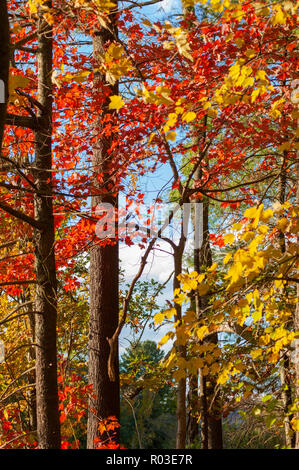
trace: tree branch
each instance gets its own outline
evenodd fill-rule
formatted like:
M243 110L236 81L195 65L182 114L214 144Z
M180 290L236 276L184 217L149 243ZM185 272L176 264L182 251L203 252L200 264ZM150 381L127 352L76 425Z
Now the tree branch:
M28 128L34 130L36 130L37 126L37 120L34 120L32 117L28 116L23 116L15 115L7 112L6 117L6 124L19 127Z
M43 225L38 222L33 218L15 209L14 209L5 203L0 201L0 209L16 218L21 220L25 222L35 228L39 230L43 230Z

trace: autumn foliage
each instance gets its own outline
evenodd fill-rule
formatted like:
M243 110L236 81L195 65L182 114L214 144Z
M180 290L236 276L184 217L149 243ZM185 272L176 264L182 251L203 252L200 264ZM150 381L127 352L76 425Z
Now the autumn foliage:
M45 397L41 383L48 378L39 354L49 346L40 318L54 318L46 308L46 300L55 312L57 374L55 404L62 449L86 448L87 420L96 415L98 426L94 449L119 449L122 424L116 411L109 416L98 416L98 400L88 376L88 339L93 332L88 323L92 269L89 273L91 250L99 248L102 254L112 246L144 250L127 289L119 289L119 324L108 340L107 384L119 379L119 371L115 366L119 336L129 328L142 336L145 330L159 332L159 347L168 352L158 365L138 363L135 370L120 375L121 396L131 406L142 389L156 392L169 385L177 390L178 448L199 444L211 448L205 428L238 411L244 418L259 417L270 431L283 430L285 448L299 447L298 250L298 100L296 16L297 1L256 2L221 0L183 0L178 16L150 15L156 5L138 9L133 1L119 5L108 0L31 0L27 2L7 1L10 30L11 59L8 84L9 92L0 162L0 338L5 347L5 359L0 364L0 448L39 448L41 436L46 435L36 409ZM188 222L204 241L198 251L180 228L172 241L164 234L161 223L154 226L156 238L149 231L156 209L171 204L191 206ZM139 283L156 251L169 251L169 264L173 264L172 285L166 307L157 304L161 287L152 295ZM109 217L93 203L97 199L118 201ZM99 237L97 229L117 226L114 237ZM204 208L201 223L194 222L196 202ZM45 255L42 238L47 232L53 243ZM102 35L101 50L94 51L95 38ZM93 156L100 149L102 161L95 166ZM40 43L52 37L43 54ZM186 423L193 421L196 440ZM178 217L173 213L165 226L171 225ZM113 268L108 264L100 275L105 276ZM119 223L134 220L130 229Z

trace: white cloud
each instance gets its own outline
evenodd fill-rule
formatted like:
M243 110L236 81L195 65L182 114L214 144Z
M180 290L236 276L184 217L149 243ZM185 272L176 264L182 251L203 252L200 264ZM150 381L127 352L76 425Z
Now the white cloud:
M156 241L156 247L149 256L144 272L141 279L149 279L154 278L162 283L166 281L174 269L174 261L171 248L169 244L162 240ZM135 276L138 271L142 257L146 249L142 249L137 245L127 246L121 244L120 251L121 266L125 273L125 277L128 282ZM142 338L143 341L149 339L158 342L170 329L169 325L165 325L157 330L152 330L146 329ZM129 327L126 326L121 333L120 342L120 356L125 351L134 337ZM159 304L162 306L166 299L173 300L172 280L170 280L164 293L161 295ZM166 353L172 347L172 342L168 342L160 348ZM186 246L187 253L192 247L192 241L188 240Z
M157 242L157 248L165 251L160 251L156 249L150 254L141 279L154 279L162 283L165 282L173 271L173 257L170 251L170 247L168 243L164 241ZM121 266L124 271L126 281L130 282L138 271L142 257L146 249L142 249L137 245L130 246L122 245L120 248L120 252ZM155 331L152 329L145 329L142 339L143 341L149 339L157 342L158 343L161 338L168 330L168 325ZM134 337L129 327L125 326L121 334L119 348L121 356ZM173 295L172 286L172 282L170 281L165 291L159 298L159 304L162 306L166 299L172 300ZM169 349L169 344L163 345L162 349L166 351Z
M165 282L173 270L173 257L171 253L169 243L162 241L156 243L156 248L150 253L144 270L143 277L150 278L154 278L161 282ZM120 249L120 256L122 268L125 270L125 278L133 278L138 271L145 249L141 249L138 245L133 245L131 246L122 246Z

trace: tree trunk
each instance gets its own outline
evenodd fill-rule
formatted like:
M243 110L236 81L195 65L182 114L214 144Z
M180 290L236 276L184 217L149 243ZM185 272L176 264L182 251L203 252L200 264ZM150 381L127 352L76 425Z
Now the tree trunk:
M0 149L2 148L2 144L6 115L6 111L8 95L8 80L9 72L10 50L9 44L10 44L9 24L8 17L7 4L6 0L2 0L0 3L0 23L1 27L0 32Z
M35 231L34 241L35 247L35 265L37 286L36 291L36 371L36 395L38 444L40 449L49 449L60 448L60 428L58 404L57 367L56 327L57 319L57 288L54 246L54 222L52 196L52 177L51 173L52 161L51 137L52 131L52 84L51 80L52 68L52 28L43 18L41 10L38 27L38 100L41 106L38 110L38 128L35 134L35 164L34 177L38 192L35 196L35 219L43 228ZM51 8L51 1L47 1L45 5Z
M114 416L119 420L120 410L120 400L118 358L118 351L115 358L115 368L116 374L115 381L110 380L108 373L108 362L110 347L107 339L112 337L118 325L119 315L119 289L118 285L119 263L119 248L116 240L115 243L106 245L94 244L90 252L90 309L89 332L89 364L88 368L89 382L93 387L95 397L90 399L89 408L87 434L87 448L91 449L95 447L94 441L98 434L99 421ZM111 193L112 188L115 193L117 189L111 187L111 174L113 170L113 156L108 154L108 150L111 146L112 138L101 135L103 117L111 112L108 107L110 101L107 95L102 105L102 112L96 126L96 131L99 136L93 150L92 166L96 169L93 179L93 188L97 188L97 195L92 196L92 209L103 203L110 203L117 211L118 201L117 196L105 195L105 190ZM110 26L111 30L103 29L95 33L93 40L93 54L96 61L99 53L103 53L105 44L115 39L116 33L115 22L112 17ZM118 94L118 86L107 83L104 76L96 71L94 84L96 101L101 91L109 89L111 95ZM103 182L100 189L97 177L97 171L103 174ZM98 194L102 191L102 195Z
M299 339L295 339L295 349L294 353L295 361L295 399L297 403L297 407L299 407ZM298 302L299 296L299 284L298 282L296 287L297 293L297 304L295 309L294 320L294 330L299 332L299 300ZM296 186L297 184L296 191L296 204L299 208L299 152L297 152L297 164ZM296 431L295 449L299 449L299 431ZM299 422L299 412L298 410L295 416L297 421L297 427ZM299 234L297 240L299 245ZM299 125L299 120L298 123Z
M201 437L201 445L202 449L208 449L209 447L209 434L208 429L209 431L208 416L207 396L206 387L206 378L203 374L201 369L199 370L200 384L200 403L201 425L200 429Z
M29 327L31 341L34 345L35 341L35 315L32 311L32 303L30 303L31 296L30 293L30 289L24 287L22 299L23 303L28 305L23 307L24 311L28 314L28 319L24 320L24 325L26 329ZM32 387L26 394L27 396L26 400L28 405L28 429L32 432L37 430L37 424L36 401L36 387ZM28 358L28 362L35 364L36 360L36 356L35 347L33 346L28 348L27 356ZM34 368L32 371L28 373L28 381L31 385L36 383L36 373Z
M202 447L210 449L221 449L223 446L222 429L221 410L219 394L215 378L211 375L204 376L200 371L200 380L201 412L202 420L201 433ZM212 255L209 242L209 204L208 200L204 200L202 208L202 219L199 227L193 227L201 232L200 238L202 242L201 248L195 247L194 254L194 267L195 271L200 272L207 267L212 265ZM200 319L202 312L207 306L207 297L196 295L195 298L197 317ZM208 342L216 345L218 341L217 333L209 336ZM195 175L195 179L200 178L200 169Z
M294 448L295 440L295 434L292 429L290 419L289 412L292 405L291 383L289 378L290 370L290 364L289 357L285 358L287 359L282 360L280 367L280 378L282 391L281 392L282 401L283 405L284 417L285 442L287 448Z
M199 441L199 427L198 423L199 407L199 397L198 393L199 387L198 380L199 376L195 374L189 376L188 387L188 402L187 425L187 443L190 448L195 446Z
M176 449L184 449L186 444L186 377L182 377L178 382L177 395L177 424L176 445ZM182 271L182 258L184 246L184 241L181 237L180 245L174 253L174 263L175 267L174 271L173 290L180 288L180 283L177 277ZM177 352L179 357L186 358L186 345L177 345ZM175 321L181 322L181 306L175 303L176 315Z
M295 442L295 434L292 429L291 422L293 417L290 413L293 401L290 377L290 352L285 350L286 358L281 360L280 369L281 391L281 396L283 405L284 417L285 443L287 448L294 448ZM286 162L287 156L287 152L284 152L284 155L282 159L281 169L279 179L279 184L278 197L280 204L284 204L285 202L287 182ZM279 247L282 253L285 253L286 249L286 245L285 234L281 231L278 232Z
M221 402L217 385L215 377L211 375L206 376L206 394L207 398L208 418L208 449L223 449L222 421L221 410ZM209 337L209 342L216 345L218 342L218 337L217 332Z

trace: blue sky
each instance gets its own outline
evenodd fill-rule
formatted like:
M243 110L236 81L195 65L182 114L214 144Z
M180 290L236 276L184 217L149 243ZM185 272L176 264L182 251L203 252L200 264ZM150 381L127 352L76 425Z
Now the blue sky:
M169 244L163 241L158 241L156 247L159 249L154 249L148 259L148 261L141 280L149 280L152 278L162 283L168 279L174 268L173 263L172 249ZM159 191L167 184L166 192L171 188L172 173L169 165L166 163L159 168L154 174L149 174L139 180L143 192L145 192L145 200L149 205L157 196ZM163 2L140 9L140 14L152 21L158 20L163 21L181 13L181 0L163 0ZM120 245L120 256L122 267L125 271L125 275L127 282L131 281L138 270L144 251L136 244L132 246ZM145 330L142 340L150 339L158 342L166 333L169 329L169 325L161 328L156 333L152 330ZM129 344L128 340L133 340L132 334L128 328L124 328L120 338L120 355ZM165 304L166 299L171 301L173 297L172 282L172 278L164 292L160 297L161 307ZM163 346L162 349L167 350L170 348L170 343ZM190 247L190 242L186 248Z

